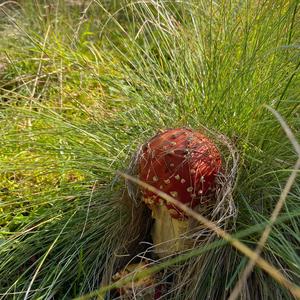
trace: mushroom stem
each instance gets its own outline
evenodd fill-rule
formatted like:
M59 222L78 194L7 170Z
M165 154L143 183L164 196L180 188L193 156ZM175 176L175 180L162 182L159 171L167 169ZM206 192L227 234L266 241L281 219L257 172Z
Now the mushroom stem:
M189 226L188 220L183 220L172 218L168 209L165 205L158 205L153 208L152 212L152 216L155 220L151 233L153 241L154 247L154 252L161 258L171 255L175 254L188 248L187 239L183 236L188 232Z

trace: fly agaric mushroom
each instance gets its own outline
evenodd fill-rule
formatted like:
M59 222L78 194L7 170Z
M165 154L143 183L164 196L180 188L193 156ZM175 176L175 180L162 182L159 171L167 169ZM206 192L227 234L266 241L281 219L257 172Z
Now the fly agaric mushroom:
M216 146L204 135L198 132L188 129L178 128L180 129L169 129L160 133L155 136L142 146L141 154L139 160L139 179L168 194L182 203L193 209L197 206L206 206L212 201L215 185L215 179L221 167L221 156ZM181 210L171 203L167 203L156 194L145 189L142 189L142 196L143 200L152 211L152 216L155 220L152 230L152 236L156 254L160 257L164 257L184 249L184 245L179 236L187 232L189 226L188 218Z

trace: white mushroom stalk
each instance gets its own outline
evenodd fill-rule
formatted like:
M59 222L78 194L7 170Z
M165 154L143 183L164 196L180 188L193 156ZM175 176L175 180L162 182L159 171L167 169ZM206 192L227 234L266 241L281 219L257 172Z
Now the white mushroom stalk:
M171 255L180 251L188 247L187 241L184 239L184 235L189 231L189 224L187 220L183 220L174 218L170 215L169 211L165 205L161 205L163 206L154 207L152 211L152 216L155 220L151 233L153 241L154 247L154 252L160 257L165 257Z

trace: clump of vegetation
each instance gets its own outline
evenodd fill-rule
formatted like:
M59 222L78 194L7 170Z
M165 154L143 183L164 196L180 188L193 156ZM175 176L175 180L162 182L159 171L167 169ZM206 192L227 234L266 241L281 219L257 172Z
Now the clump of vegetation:
M126 195L123 181L116 177L116 170L126 170L135 150L160 129L182 127L198 129L204 126L227 136L240 154L240 162L233 197L237 210L235 229L242 242L253 249L276 204L298 156L276 119L266 108L266 104L278 111L299 139L299 91L299 1L214 2L210 1L95 1L35 2L23 0L18 5L12 1L0 4L0 165L0 298L67 299L97 290L100 286L110 282L112 275L147 247L140 241L147 241L145 215L149 214L146 207L133 210L134 203ZM226 299L233 288L248 259L218 239L202 248L195 248L176 262L167 260L164 271L173 281L182 283L171 287L165 298L173 299ZM293 282L300 282L299 236L300 212L300 182L298 177L287 197L284 209L272 230L262 256ZM242 292L242 299L290 299L290 292L256 267ZM192 266L197 257L196 276L185 277L187 268Z

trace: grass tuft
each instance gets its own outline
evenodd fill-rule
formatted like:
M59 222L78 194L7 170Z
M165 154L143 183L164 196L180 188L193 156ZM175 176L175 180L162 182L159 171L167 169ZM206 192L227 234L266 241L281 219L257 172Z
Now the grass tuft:
M149 1L31 1L23 0L18 3L7 1L0 5L0 226L0 299L67 299L89 293L111 282L111 276L135 256L145 251L150 220L149 211L128 199L123 182L116 177L116 170L127 170L134 151L161 128L187 126L201 131L204 126L229 138L240 157L236 183L232 195L237 211L235 231L240 241L254 250L263 229L253 230L260 224L266 224L291 173L298 155L278 122L264 106L269 106L281 115L299 142L299 86L299 5L297 0L285 1ZM165 298L171 299L227 299L246 265L246 258L218 239L201 248L196 248L156 267L181 281ZM300 182L298 176L286 197L283 210L275 222L261 256L293 282L300 282L299 232ZM291 299L289 292L259 268L254 268L245 288L241 292L241 299ZM190 270L197 259L205 263L194 266L199 275L185 277L185 269Z

